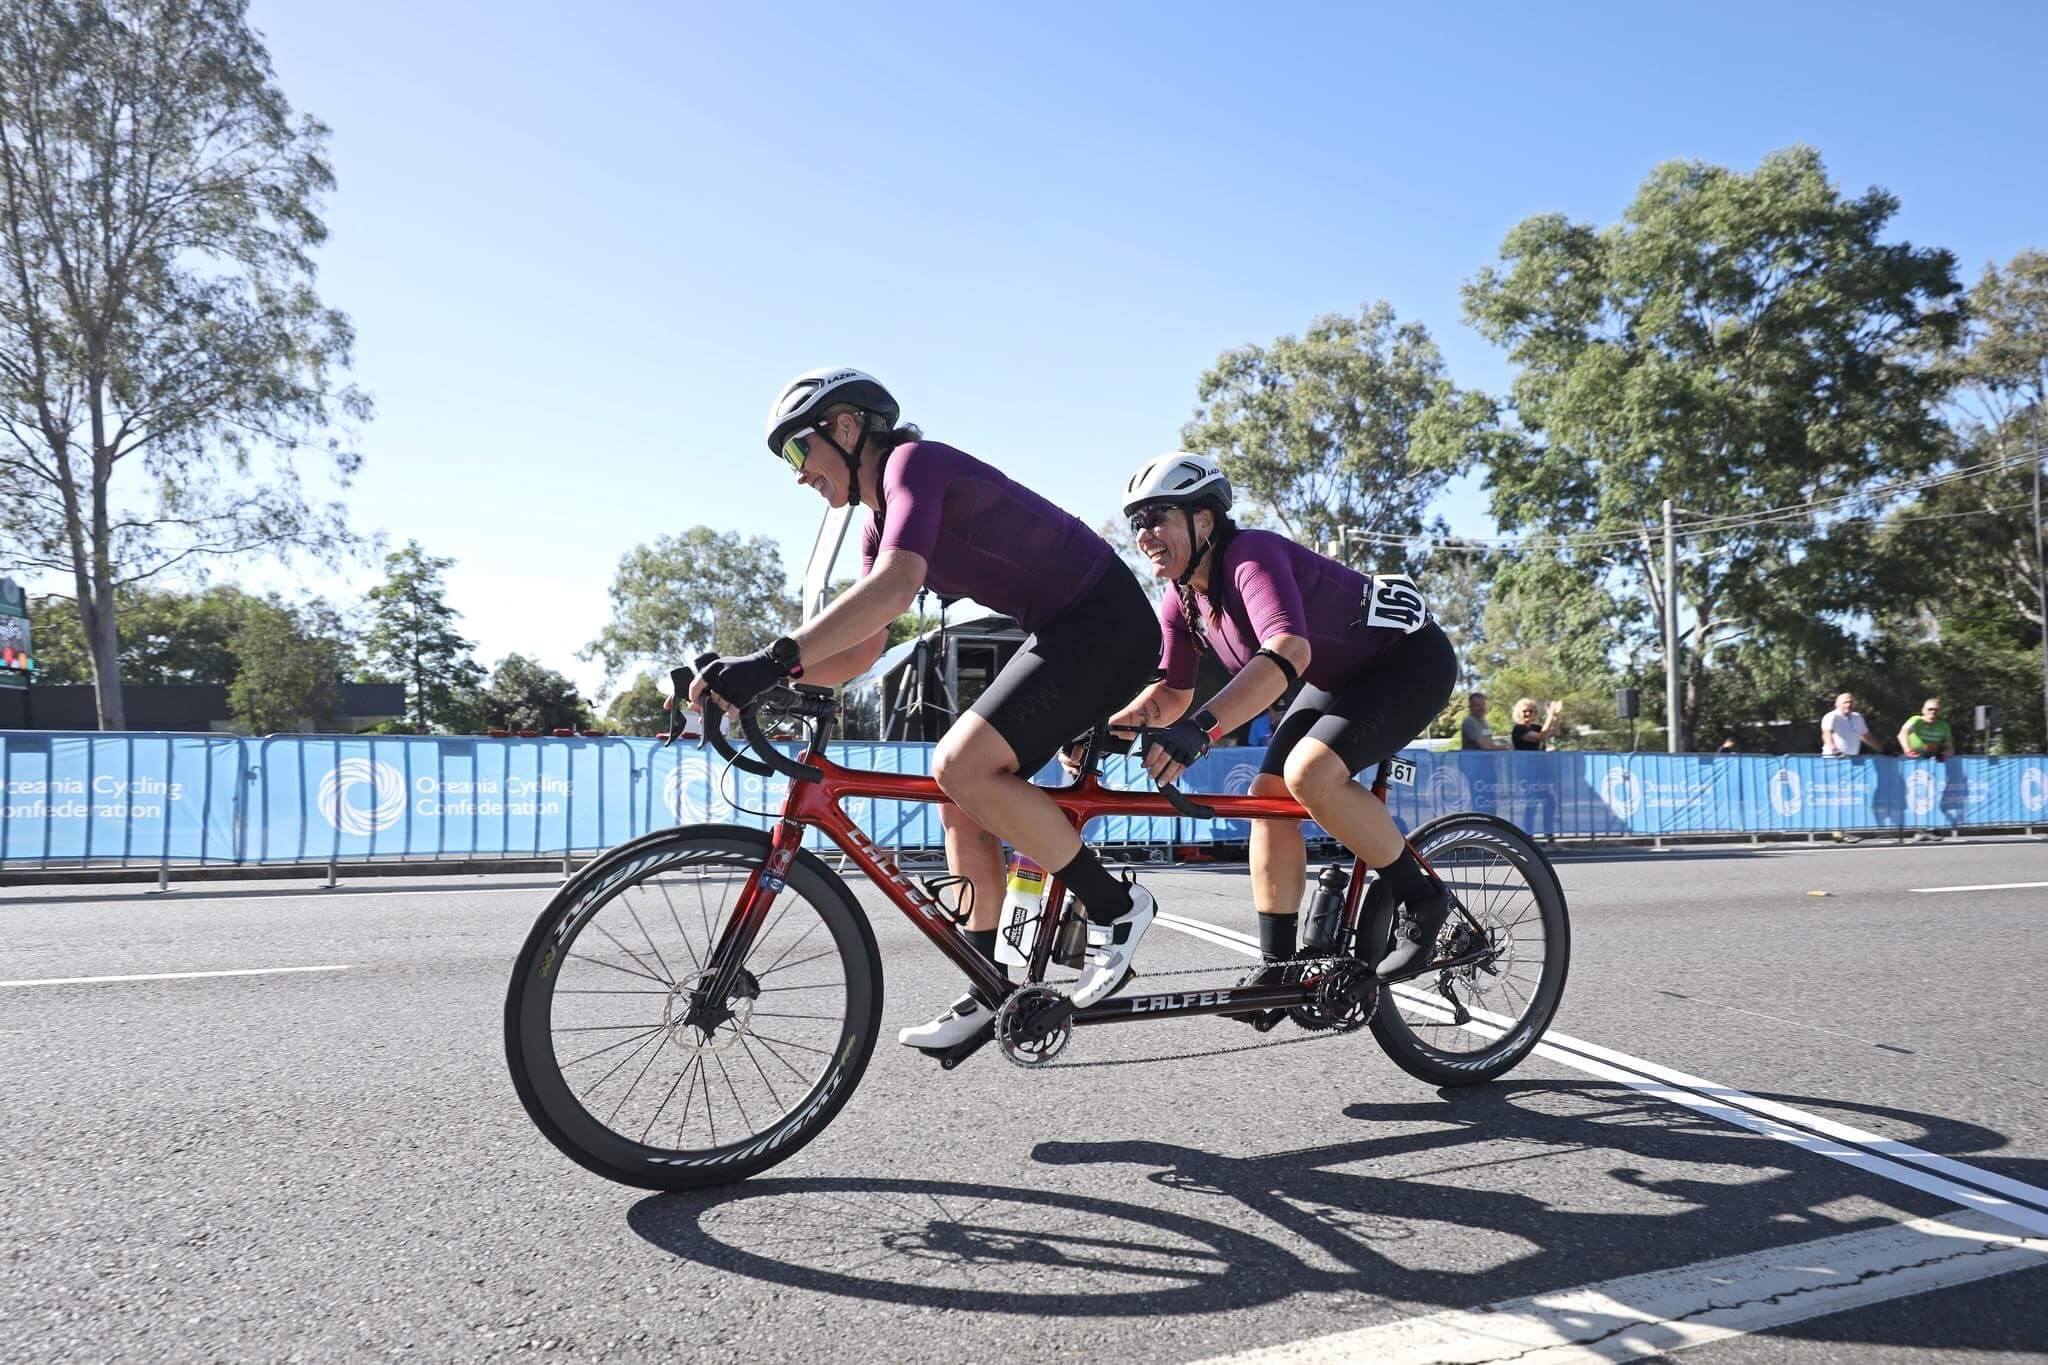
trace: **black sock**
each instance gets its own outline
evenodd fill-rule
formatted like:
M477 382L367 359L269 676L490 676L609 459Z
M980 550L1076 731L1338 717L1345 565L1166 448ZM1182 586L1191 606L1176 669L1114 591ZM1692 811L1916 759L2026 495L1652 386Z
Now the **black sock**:
M986 929L965 929L964 935L969 944L984 957L993 962L998 931L994 926Z
M1129 911L1132 903L1128 888L1104 868L1092 849L1085 845L1065 867L1055 870L1053 875L1080 899L1089 920L1099 924L1110 923Z
M1291 958L1297 947L1298 913L1284 914L1260 914L1256 915L1262 956L1269 962Z
M1398 903L1406 904L1431 887L1431 880L1412 849L1406 847L1395 862L1379 870Z

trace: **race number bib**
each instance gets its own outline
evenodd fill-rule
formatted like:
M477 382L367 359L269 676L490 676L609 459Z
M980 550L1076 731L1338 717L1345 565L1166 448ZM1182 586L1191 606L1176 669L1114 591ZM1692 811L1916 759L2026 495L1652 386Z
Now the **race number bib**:
M1395 629L1412 634L1428 621L1428 610L1420 591L1409 577L1396 573L1367 576L1365 593L1361 606L1360 622L1366 626Z

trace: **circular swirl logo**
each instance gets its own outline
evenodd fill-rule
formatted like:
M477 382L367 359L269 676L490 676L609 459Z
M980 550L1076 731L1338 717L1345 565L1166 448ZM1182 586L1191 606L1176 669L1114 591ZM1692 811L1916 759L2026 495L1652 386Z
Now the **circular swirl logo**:
M1610 767L1603 778L1600 790L1601 799L1618 818L1627 819L1639 809L1642 799L1641 781L1625 767Z
M709 766L705 760L695 757L683 757L663 779L663 800L665 808L682 824L703 823L711 818Z
M1234 795L1247 795L1260 770L1256 765L1241 763L1230 768L1224 782L1224 793Z
M1923 769L1908 774L1905 789L1906 802L1909 810L1916 815L1924 815L1934 810L1937 798L1934 774Z
M1774 773L1769 783L1769 798L1772 809L1778 816L1787 817L1797 815L1803 807L1803 793L1799 775L1787 767Z
M322 778L317 791L317 807L329 824L343 834L361 837L389 828L399 820L405 810L406 794L403 773L393 765L367 758L344 758ZM352 795L359 788L368 789L369 803L360 805Z
M2040 768L2028 768L2022 776L2020 791L2022 803L2029 812L2037 812L2048 806L2048 772Z
M1460 812L1472 809L1472 796L1470 786L1465 777L1451 762L1440 759L1433 765L1424 791L1427 799L1434 811L1439 814Z

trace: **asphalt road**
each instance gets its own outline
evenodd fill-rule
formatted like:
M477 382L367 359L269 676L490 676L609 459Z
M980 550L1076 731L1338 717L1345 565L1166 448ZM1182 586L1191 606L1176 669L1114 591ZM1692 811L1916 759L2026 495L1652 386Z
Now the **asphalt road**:
M1302 1041L1213 1019L1080 1032L1065 1065L1026 1073L989 1048L953 1074L885 1040L849 1107L819 1139L769 1174L720 1191L655 1196L609 1184L566 1161L529 1124L505 1076L499 1018L510 960L553 883L536 878L211 885L159 896L141 888L38 887L0 892L0 1162L0 1336L10 1360L487 1358L531 1352L616 1359L1187 1362L1333 1338L1280 1358L1500 1359L1520 1351L1386 1346L1520 1318L1460 1311L1602 1285L1592 1301L1652 1304L1644 1274L1727 1285L1760 1257L1797 1265L1848 1238L1888 1239L1914 1219L1954 1220L1960 1200L1899 1176L1945 1156L1984 1180L2048 1188L2048 844L2015 840L1915 846L1683 850L1559 862L1574 921L1574 968L1556 1034L1710 1086L1614 1079L1581 1051L1539 1055L1493 1086L1439 1092L1395 1070L1366 1035ZM2036 1241L1993 1276L1822 1313L1690 1346L1688 1361L2042 1360L2048 1350L2048 1241ZM889 1028L919 1020L957 993L939 958L869 890L884 955ZM1240 931L1251 926L1241 870L1152 873L1164 910ZM1760 1132L1715 1109L1729 1090L1905 1145L1894 1162L1801 1128ZM1150 970L1243 960L1187 935L1156 928L1140 960ZM283 967L346 969L47 985L30 981ZM1925 893L1915 888L2032 882L1999 890Z

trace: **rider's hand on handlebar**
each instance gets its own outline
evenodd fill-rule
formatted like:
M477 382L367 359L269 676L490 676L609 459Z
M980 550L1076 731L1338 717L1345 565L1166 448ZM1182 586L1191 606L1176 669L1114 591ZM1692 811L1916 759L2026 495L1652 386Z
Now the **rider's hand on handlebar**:
M690 708L701 714L706 714L705 700L708 690L704 674L698 673L690 684L687 702ZM719 703L726 714L737 717L738 709L713 694L711 699Z
M1176 782L1189 766L1207 753L1210 746L1208 734L1197 721L1189 717L1152 732L1152 740L1145 758L1146 771L1158 784Z
M767 649L748 654L718 657L702 670L699 682L731 712L743 707L789 676L789 669L774 660Z

